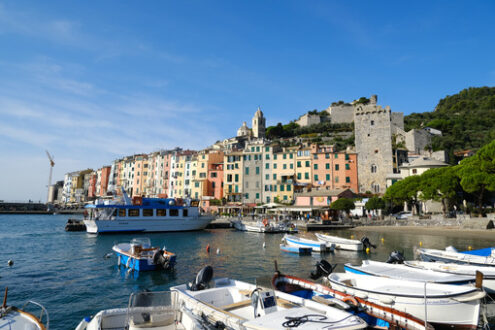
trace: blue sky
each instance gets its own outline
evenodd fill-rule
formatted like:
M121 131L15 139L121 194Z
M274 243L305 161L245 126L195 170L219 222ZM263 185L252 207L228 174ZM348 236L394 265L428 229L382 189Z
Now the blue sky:
M404 113L432 111L440 98L471 86L495 86L494 1L488 1L188 1L0 1L0 200L45 200L49 168L44 149L49 150L55 157L54 180L61 180L66 172L103 166L122 156L177 146L200 149L226 137L233 136L242 121L249 121L259 105L267 118L268 124L285 123L312 109L325 109L335 100L351 101L360 97L378 93L378 103Z

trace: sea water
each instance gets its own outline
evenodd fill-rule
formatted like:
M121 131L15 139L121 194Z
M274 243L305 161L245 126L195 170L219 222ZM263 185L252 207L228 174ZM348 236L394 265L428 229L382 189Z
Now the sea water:
M212 265L215 277L228 277L268 286L274 270L274 259L278 262L279 269L284 273L307 278L315 263L323 257L332 264L338 264L337 271L343 271L343 264L348 262L359 263L363 258L385 261L393 250L402 250L407 259L414 259L414 251L421 241L423 247L443 249L450 244L463 251L469 246L475 249L493 245L493 241L400 233L369 233L368 238L378 247L367 254L362 252L336 251L330 254L301 256L282 252L279 247L283 234L267 234L240 232L229 229L221 229L192 232L133 234L94 235L83 232L65 232L64 228L69 215L0 215L0 300L5 286L9 287L8 304L20 307L28 300L34 300L44 305L50 314L50 329L74 329L82 318L93 315L103 309L126 307L130 293L144 290L159 291L168 289L172 286L192 281L203 266ZM113 245L119 242L127 242L136 237L149 237L153 246L164 247L177 254L177 264L174 271L168 272L157 271L153 272L129 273L125 268L118 268L116 255L108 256ZM343 237L360 239L364 233L342 230L329 233ZM10 268L6 262L11 259L15 264ZM302 233L310 238L312 233ZM211 250L205 250L208 244Z

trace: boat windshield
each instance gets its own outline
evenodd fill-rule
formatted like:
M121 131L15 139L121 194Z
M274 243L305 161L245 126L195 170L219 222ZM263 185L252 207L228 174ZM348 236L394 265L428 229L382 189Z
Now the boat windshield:
M170 291L165 291L161 292L140 292L131 294L127 311L127 323L130 329L137 328L141 328L145 326L164 326L176 323L175 322L178 311L177 306L177 293Z
M139 238L133 238L131 241L131 245L138 245L144 248L149 248L151 247L151 243L149 238L143 237Z

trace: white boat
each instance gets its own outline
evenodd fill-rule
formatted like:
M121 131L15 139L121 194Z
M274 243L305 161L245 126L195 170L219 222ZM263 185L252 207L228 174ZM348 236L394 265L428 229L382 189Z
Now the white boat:
M166 248L161 249L158 247L151 246L150 238L133 238L130 243L119 243L113 246L112 249L116 254L118 258L118 266L123 265L127 268L137 271L151 271L159 269L168 270L172 269L176 263L176 257L175 253L166 250Z
M23 307L19 308L7 305L7 298L8 290L6 287L3 303L0 307L0 329L17 330L22 330L26 329L33 330L49 330L49 315L45 308L39 303L32 301L28 301ZM34 309L40 310L38 312L27 312ZM40 316L35 316L35 314Z
M471 254L459 252L452 247L448 247L444 250L430 249L421 248L417 250L420 256L423 261L437 261L451 263L467 264L479 266L495 266L495 248L490 255L481 255Z
M323 234L315 233L315 234L319 241L324 243L328 246L329 246L333 245L335 249L347 250L354 251L362 251L363 249L363 245L361 241L357 240L341 238L341 237L327 235Z
M88 233L142 232L157 232L190 231L203 229L213 220L213 216L208 216L200 215L197 202L190 202L179 199L162 198L135 198L133 203L124 192L123 201L102 201L98 200L93 204L86 205L86 212L83 220Z
M295 326L299 329L362 329L368 325L360 318L342 310L313 301L270 289L265 289L245 282L224 278L213 280L212 286L204 285L198 288L196 282L191 286L181 285L170 288L179 292L178 300L181 305L190 310L196 315L201 315L211 323L222 328L233 329L284 329Z
M325 243L296 236L285 234L282 240L286 242L286 244L290 246L301 247L311 247L314 253L315 252L323 252L327 251L332 250L332 247L328 247Z
M452 285L432 283L425 283L372 276L346 273L335 273L328 276L328 280L333 288L383 306L389 306L417 317L433 325L448 325L459 328L476 328L479 320L481 298L485 296L485 292L473 286L463 285Z
M495 267L480 266L466 265L451 263L432 262L416 261L405 261L404 265L420 269L425 269L437 272L446 274L450 274L472 276L476 276L477 270L483 274L483 280L482 285L486 292L491 294L495 293Z
M177 303L177 292L164 291L162 292L144 292L134 293L130 296L129 303L127 308L116 308L99 311L94 317L87 317L82 320L75 329L80 330L142 330L146 329L165 330L188 330L207 329L202 321L186 309L180 309Z
M261 233L276 233L293 232L297 232L297 229L295 225L293 225L282 223L273 223L265 219L262 222L261 220L255 221L251 221L235 220L231 221L234 228L240 231L256 232Z
M413 281L437 283L458 285L462 285L475 283L475 276L458 275L442 273L422 269L412 268L402 264L393 264L369 260L362 260L362 264L358 266L348 263L344 265L344 268L347 273L352 273L364 275L370 275L404 280Z

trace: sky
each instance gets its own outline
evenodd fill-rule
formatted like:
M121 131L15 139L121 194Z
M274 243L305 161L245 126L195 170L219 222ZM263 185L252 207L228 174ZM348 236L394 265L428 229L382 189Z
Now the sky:
M392 111L405 113L432 111L440 99L468 87L495 86L495 1L253 1L116 1L44 1L0 0L0 200L46 200L49 166L46 149L54 156L53 182L63 179L64 173L89 168L98 169L123 156L179 147L199 150L225 138L234 136L244 120L249 123L259 105L270 125L288 122L313 109L324 110L334 101L351 101L363 96L378 95L378 105L391 105Z

